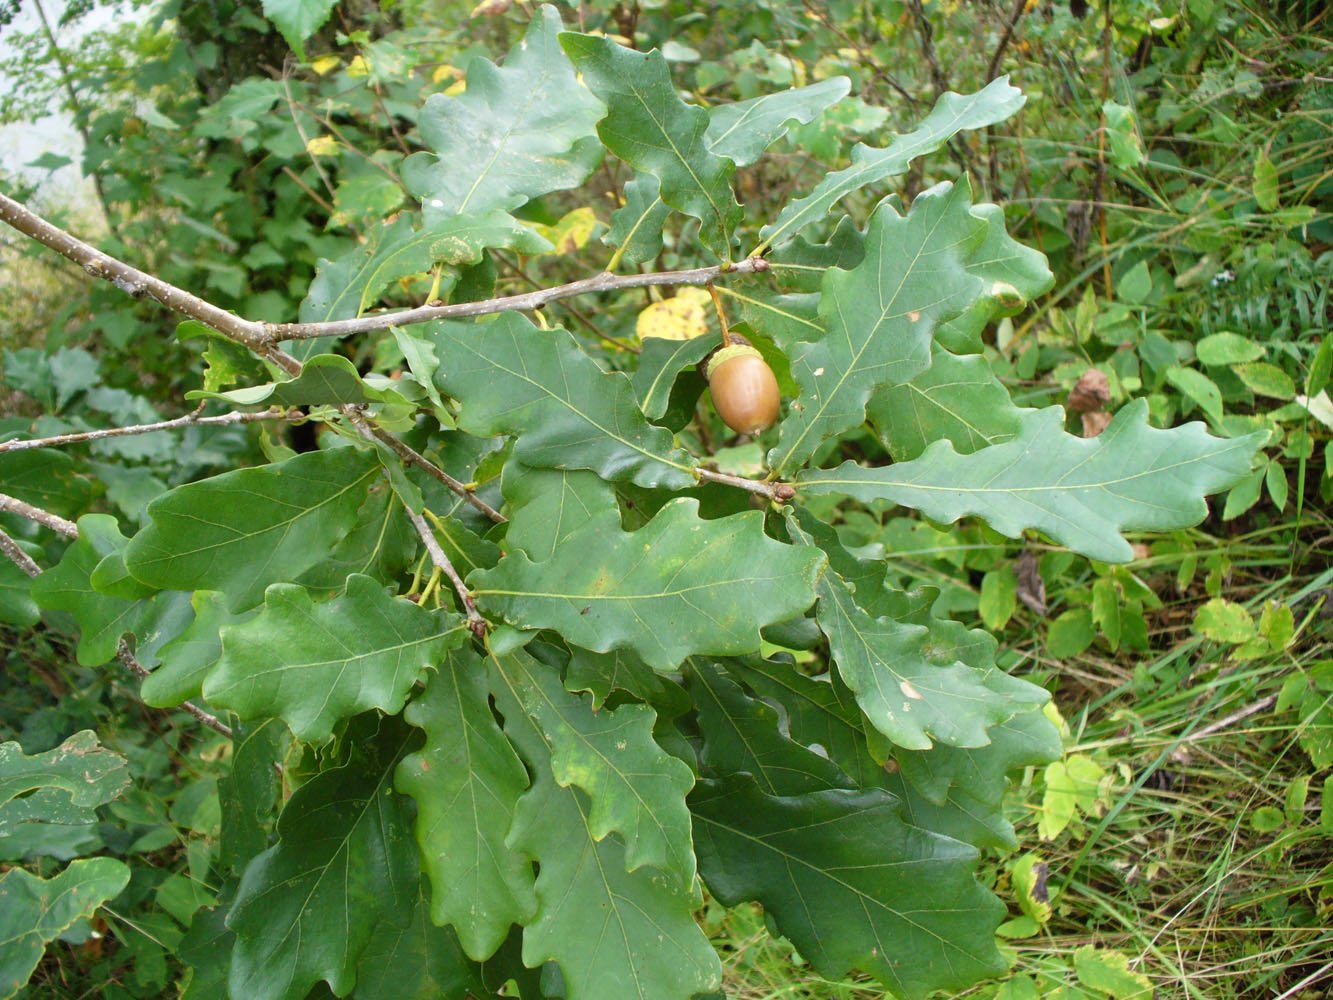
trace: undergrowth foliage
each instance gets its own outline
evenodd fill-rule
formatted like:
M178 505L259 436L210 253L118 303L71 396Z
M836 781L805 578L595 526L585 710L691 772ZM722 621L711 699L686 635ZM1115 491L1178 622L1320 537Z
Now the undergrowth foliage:
M835 214L842 199L908 170L915 159L1014 115L1024 98L1002 77L973 94L945 93L917 128L880 147L857 145L850 162L765 218L749 215L732 190L735 171L848 93L841 77L707 109L680 99L663 56L571 31L543 7L501 65L474 59L461 92L434 93L419 110L419 148L399 164L414 210L394 199L353 249L323 263L291 325L245 321L60 238L7 198L0 217L118 285L184 312L181 339L202 345L201 411L177 426L315 424L321 434L298 453L264 429L269 462L162 486L131 536L113 516L85 511L103 449L149 438L97 436L92 457L0 441L4 550L0 614L23 627L72 615L81 665L120 661L142 674L142 698L230 736L230 772L215 791L222 846L194 875L220 889L194 912L178 955L194 971L186 996L298 1000L320 985L357 998L492 995L508 981L523 997L672 1000L720 990L720 960L695 918L705 891L726 906L756 900L804 959L829 978L860 969L903 998L962 988L1006 968L993 934L1006 909L976 878L980 850L1017 846L1001 806L1011 773L1061 756L1046 691L996 667L994 638L932 613L933 593L894 589L883 554L844 547L832 525L847 511L902 505L942 524L974 516L1011 538L1032 531L1091 559L1129 560L1125 531L1183 529L1205 518L1205 498L1247 477L1263 434L1216 438L1201 425L1151 426L1146 404L1124 405L1099 437L1069 434L1063 409L1019 407L979 357L987 324L1020 311L1052 283L1043 256L1009 237L999 207L975 202L966 178L878 204L863 231ZM43 755L0 749L0 838L8 857L49 860L0 876L5 950L0 995L20 989L49 941L125 889L130 869L70 838L60 853L40 848L50 830L83 826L126 786L125 761L84 732ZM647 285L709 285L722 323L747 336L777 371L788 401L755 471L735 466L695 368L717 337L627 345L550 325L540 307L560 296L595 292L608 312L632 310ZM607 275L509 302L495 297L500 254L592 253L570 224L537 225L526 206L556 192L578 190L608 163L619 164ZM643 277L637 266L659 255L667 219L685 220L679 232L708 267ZM424 279L430 305L397 314L377 308ZM82 360L72 351L45 390L56 411ZM379 338L362 365L345 344ZM297 47L316 26L282 26Z

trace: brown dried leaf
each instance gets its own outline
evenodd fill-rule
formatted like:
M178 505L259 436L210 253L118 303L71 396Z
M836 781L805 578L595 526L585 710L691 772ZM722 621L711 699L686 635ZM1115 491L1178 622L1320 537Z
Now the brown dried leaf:
M1100 435L1112 421L1112 415L1104 411L1086 412L1081 414L1083 438L1091 438Z
M1026 549L1020 554L1016 564L1017 596L1026 606L1036 614L1043 617L1047 615L1046 593L1043 580L1039 571L1038 557L1030 550Z
M1073 412L1087 413L1101 411L1110 397L1108 376L1103 372L1094 368L1089 368L1080 377L1068 396L1068 406Z

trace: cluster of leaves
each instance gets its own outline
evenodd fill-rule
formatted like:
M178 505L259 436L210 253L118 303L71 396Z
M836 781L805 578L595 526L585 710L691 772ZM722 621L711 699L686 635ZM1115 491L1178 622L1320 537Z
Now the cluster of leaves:
M682 101L663 55L568 31L546 7L500 65L475 57L458 88L404 109L412 83L384 39L327 80L360 79L355 100L388 101L414 127L396 143L358 132L366 166L339 174L332 214L364 235L357 245L301 243L330 257L300 289L302 322L338 322L425 292L461 304L499 291L499 268L591 246L586 214L555 215L558 192L582 188L605 161L617 204L601 231L615 267L662 259L728 264L764 251L763 273L719 278L721 301L778 371L791 399L784 420L748 457L764 476L740 490L716 478L721 430L692 371L710 338L607 355L564 330L508 313L476 322L439 321L340 350L322 337L293 344L305 367L294 376L209 336L199 398L236 407L297 407L326 430L315 451L266 440L268 464L236 469L241 431L188 429L211 454L173 469L179 447L132 455L133 483L97 467L98 451L155 439L107 438L82 462L46 448L0 455L7 493L78 520L78 540L66 548L8 515L4 527L50 568L30 585L6 563L4 620L19 627L73 616L80 665L99 667L132 632L148 705L201 701L238 719L227 775L190 814L189 888L156 889L190 978L186 996L304 997L322 982L338 996L488 996L510 981L523 996L686 997L719 989L719 960L694 917L702 885L724 905L757 900L805 959L827 976L860 968L903 997L962 987L1005 967L993 937L1005 909L976 878L980 851L1016 845L1002 802L1010 773L1060 755L1044 691L997 668L995 640L942 616L937 592L906 587L892 553L849 545L857 524L902 505L944 524L973 515L1010 538L1032 530L1093 560L1128 559L1125 531L1184 529L1206 515L1203 498L1246 475L1259 438L1151 426L1148 404L1126 405L1098 439L1067 434L1062 410L1018 407L985 358L984 330L1050 286L1044 259L1009 238L999 208L975 202L965 179L873 205L864 228L828 215L966 132L1003 122L1022 102L1004 79L966 96L946 93L920 125L882 145L863 145L798 198L747 213L735 199L737 173L795 128L811 144L837 134L848 82L837 77L708 109ZM0 885L23 932L4 970L17 988L48 942L123 889L129 873L87 828L124 784L117 757L80 734L45 755L5 748L7 856L39 863L43 831L69 826L68 867L45 880L15 867ZM35 354L13 353L5 377L51 412L22 436L147 419L137 397L100 387L92 356L69 349L47 373ZM261 143L286 82L242 81L204 115L230 144ZM424 515L491 629L481 642L434 569L409 516ZM293 99L289 156L355 145ZM467 489L461 496L356 431L365 422L402 439ZM254 196L283 204L280 150L267 148ZM241 284L220 300L259 318L288 318L253 298ZM606 303L608 321L632 328L636 302L623 292ZM89 756L117 779L76 788ZM90 510L95 478L125 521ZM292 217L277 209L258 215L281 234ZM284 260L287 295L302 272ZM253 234L278 254L265 222Z

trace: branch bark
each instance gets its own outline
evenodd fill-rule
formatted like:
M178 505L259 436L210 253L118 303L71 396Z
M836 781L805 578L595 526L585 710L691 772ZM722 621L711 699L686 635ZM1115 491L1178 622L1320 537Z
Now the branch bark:
M274 420L294 421L306 419L306 415L298 411L278 412L271 410L254 413L234 412L222 415L204 417L199 409L191 413L178 418L153 423L95 430L34 439L16 439L0 443L0 454L17 451L79 443L113 437L137 435L195 425L223 425Z
M14 497L0 493L0 511L7 511L42 525L59 534L72 539L78 536L78 526L64 518L27 503Z
M478 638L483 638L490 624L478 611L472 596L463 580L451 563L424 517L409 507L405 507L407 515L425 546L434 566L449 578L465 611L469 628Z
M441 319L474 317L508 311L532 311L556 300L587 294L651 286L708 285L720 277L761 273L768 270L768 263L763 257L751 257L731 265L721 265L684 270L620 275L605 272L592 277L531 292L478 301L443 305L427 305L398 312L380 314L347 320L309 323L267 324L266 334L272 341L309 339L328 336L341 337Z
M277 364L292 375L298 375L302 367L298 360L280 349L267 338L264 324L241 318L165 281L116 259L66 232L0 192L0 220L78 264L91 276L107 281L134 298L148 296L173 311L198 320Z
M452 305L431 305L348 320L311 323L270 324L245 319L117 259L62 230L14 200L0 192L0 221L81 265L88 274L111 283L133 297L148 296L175 312L200 321L275 363L294 376L300 373L301 363L277 346L280 341L347 336L440 319L478 316L513 310L531 311L553 301L579 295L651 286L707 285L724 276L762 273L768 269L768 261L756 256L733 264L674 271L619 275L607 273L534 292Z

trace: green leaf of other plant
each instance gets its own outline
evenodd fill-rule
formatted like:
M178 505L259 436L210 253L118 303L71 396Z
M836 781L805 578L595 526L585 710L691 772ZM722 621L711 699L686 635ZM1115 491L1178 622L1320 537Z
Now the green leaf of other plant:
M262 6L265 15L278 29L289 46L301 59L305 59L303 43L318 31L328 19L337 0L263 0Z

